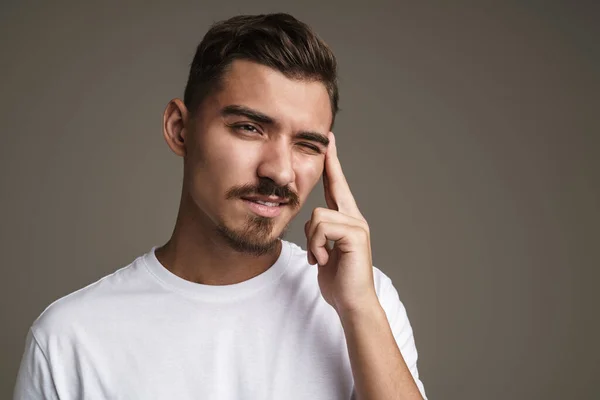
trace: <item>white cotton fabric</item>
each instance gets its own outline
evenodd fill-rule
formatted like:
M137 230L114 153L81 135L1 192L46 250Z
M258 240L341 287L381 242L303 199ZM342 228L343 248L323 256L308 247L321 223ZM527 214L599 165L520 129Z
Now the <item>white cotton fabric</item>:
M284 240L279 258L267 271L244 282L222 286L198 284L182 279L165 268L154 255L155 247L126 266L105 277L50 304L33 323L28 333L14 392L14 400L60 399L65 400L85 399L240 400L353 399L353 380L344 333L337 312L322 298L317 279L317 267L308 264L305 250L293 243ZM425 394L417 369L417 351L407 314L390 279L378 269L373 267L377 293L402 354L421 392Z

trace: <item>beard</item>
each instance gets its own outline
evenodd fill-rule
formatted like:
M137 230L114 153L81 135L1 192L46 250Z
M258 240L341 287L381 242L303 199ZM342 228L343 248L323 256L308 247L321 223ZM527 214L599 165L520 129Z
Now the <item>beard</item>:
M230 247L238 252L247 254L253 256L261 256L267 254L277 247L279 240L284 238L289 227L289 224L284 228L278 237L271 237L274 225L273 219L254 215L248 215L243 227L237 230L231 229L222 224L217 225L217 231Z
M276 248L279 244L279 240L284 238L289 226L289 222L284 228L278 237L273 237L272 234L275 223L275 219L252 214L252 215L247 214L244 222L241 228L237 229L230 228L223 223L217 224L216 229L218 233L233 250L253 256L261 256L267 254ZM257 186L250 184L234 187L228 190L225 197L228 201L232 199L238 201L246 196L250 196L256 194L268 196L275 195L288 201L286 207L290 207L292 210L300 208L300 200L297 194L288 187L282 187L276 186L272 180L265 178L261 178Z

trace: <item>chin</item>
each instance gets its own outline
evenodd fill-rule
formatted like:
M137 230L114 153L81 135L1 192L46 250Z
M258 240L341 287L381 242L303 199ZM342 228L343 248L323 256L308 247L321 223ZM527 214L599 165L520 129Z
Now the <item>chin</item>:
M240 227L235 228L231 228L224 224L217 225L217 231L230 247L236 251L256 256L260 256L268 253L277 247L279 239L283 238L287 230L287 225L278 236L276 232L277 218L267 218L255 216L248 216L246 220Z

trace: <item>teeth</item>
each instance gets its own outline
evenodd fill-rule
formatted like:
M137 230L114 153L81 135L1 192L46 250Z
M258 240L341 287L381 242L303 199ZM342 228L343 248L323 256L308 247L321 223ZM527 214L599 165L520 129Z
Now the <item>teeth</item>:
M269 207L279 206L279 203L268 202L264 202L259 200L255 200L254 202L264 205L271 206Z

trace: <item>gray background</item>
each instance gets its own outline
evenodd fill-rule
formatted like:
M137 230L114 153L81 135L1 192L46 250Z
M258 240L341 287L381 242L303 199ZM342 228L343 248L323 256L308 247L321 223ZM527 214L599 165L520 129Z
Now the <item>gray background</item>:
M340 65L341 112L336 127L341 161L360 208L371 225L375 265L391 276L410 315L417 343L421 375L430 399L598 399L599 336L597 284L600 257L599 122L599 9L594 2L443 2L427 4L367 2L221 2L209 5L201 2L74 2L3 2L0 11L0 119L2 131L0 151L0 231L3 274L0 291L2 339L0 398L10 398L28 327L49 303L108 274L169 237L178 209L183 161L170 152L161 134L161 115L169 99L181 96L195 48L212 22L241 13L288 11L311 25L334 49ZM287 238L305 246L302 227L312 208L326 204L319 185Z

